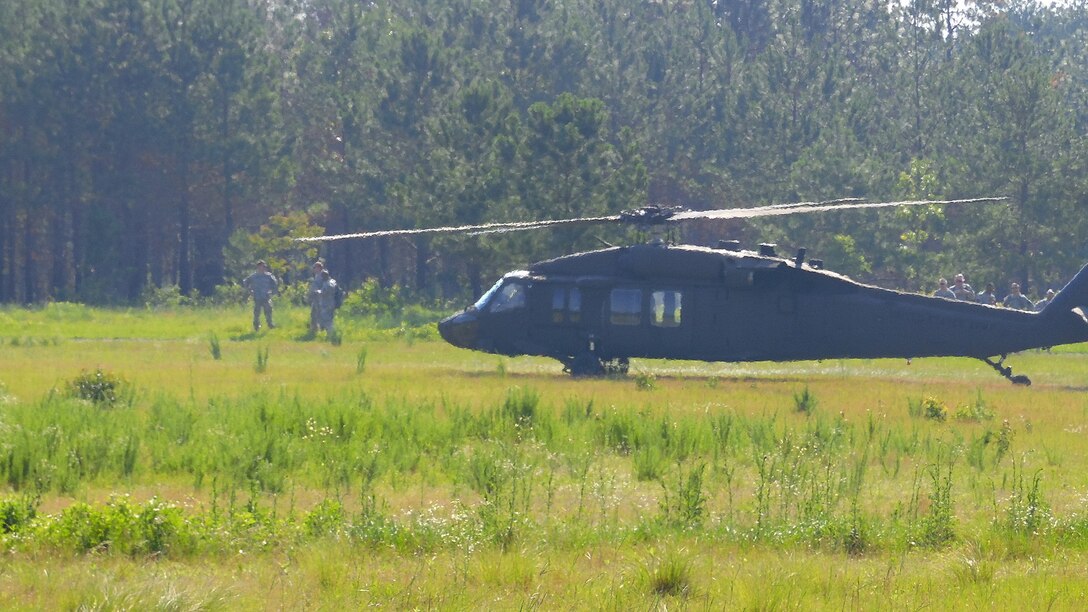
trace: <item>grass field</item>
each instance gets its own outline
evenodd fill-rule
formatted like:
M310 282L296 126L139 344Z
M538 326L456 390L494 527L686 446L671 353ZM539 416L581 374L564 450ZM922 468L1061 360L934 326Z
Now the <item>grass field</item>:
M305 311L281 309L277 330L252 334L247 310L108 311L58 303L41 310L0 310L0 609L320 609L371 606L456 609L675 608L1083 609L1088 603L1088 395L1088 348L1078 346L1013 355L1008 363L1035 381L1031 388L1014 387L980 362L963 359L736 364L636 361L629 377L574 381L550 360L498 357L459 350L437 341L433 326L379 330L362 321L340 321L341 343L305 337Z

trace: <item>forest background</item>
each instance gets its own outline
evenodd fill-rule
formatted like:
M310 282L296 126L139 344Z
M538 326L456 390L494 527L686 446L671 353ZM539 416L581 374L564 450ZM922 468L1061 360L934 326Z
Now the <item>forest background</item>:
M302 248L290 237L391 228L600 215L655 202L704 209L856 196L874 199L1009 196L1002 205L869 213L837 213L741 226L724 223L683 228L677 239L708 245L727 237L805 247L835 270L890 287L931 291L936 277L965 272L973 284L1020 282L1036 294L1061 285L1088 259L1088 1L1044 5L1031 0L376 0L21 0L0 2L0 303L76 302L135 305L160 290L195 299L227 295L260 256L289 281L301 279L312 256L324 256L343 285L357 286L367 279L432 304L464 301L506 270L606 241L629 240L617 230L557 231L531 235L348 241Z

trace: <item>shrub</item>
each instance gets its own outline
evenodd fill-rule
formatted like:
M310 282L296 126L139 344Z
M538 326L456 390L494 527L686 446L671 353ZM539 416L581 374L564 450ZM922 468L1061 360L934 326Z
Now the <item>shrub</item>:
M24 497L0 500L0 534L15 533L19 532L35 518L40 500L36 497L22 496Z
M345 312L353 316L362 317L373 317L386 324L390 324L395 316L397 319L404 308L404 301L400 286L395 284L387 288L374 279L368 279L359 288L348 295L342 307Z
M908 399L908 409L910 416L917 418L923 418L943 422L947 420L948 412L947 408L943 401L931 396L928 396L920 400L912 398Z
M156 287L152 285L148 285L142 290L140 298L141 302L149 309L155 310L176 308L180 306L187 306L191 305L192 301L188 296L183 295L177 285L170 285L163 287Z
M656 377L651 373L640 372L635 375L634 379L636 388L641 391L651 391L656 390L657 386Z
M795 411L804 414L811 414L816 408L818 404L818 400L810 391L806 384L802 391L793 395Z
M105 372L101 369L97 369L92 373L84 372L67 384L69 396L92 402L96 405L110 407L118 402L121 392L126 384L122 378L109 372Z
M969 405L960 406L956 411L954 418L959 421L975 422L988 421L994 419L994 414L981 395L981 391L979 391L974 402Z

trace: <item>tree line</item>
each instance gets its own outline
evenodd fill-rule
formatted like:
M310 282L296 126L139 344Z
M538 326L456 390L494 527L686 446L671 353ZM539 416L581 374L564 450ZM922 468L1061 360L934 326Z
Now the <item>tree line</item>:
M746 224L717 223L683 227L675 239L710 244L723 237L801 247L851 276L905 289L933 289L936 277L965 272L973 283L1017 281L1040 292L1067 279L1088 257L1085 228L1088 106L1088 4L1083 0L1051 6L1028 0L441 0L80 0L0 2L0 303L64 300L106 304L134 304L149 290L176 286L183 295L210 295L241 278L259 256L289 280L301 278L310 259L321 255L348 287L369 278L406 288L421 299L464 300L509 268L597 244L637 239L618 230L556 230L527 235L373 240L300 247L290 237L377 229L601 215L656 202L705 209L854 196L873 198L947 198L1006 195L1005 204L967 208L838 213Z

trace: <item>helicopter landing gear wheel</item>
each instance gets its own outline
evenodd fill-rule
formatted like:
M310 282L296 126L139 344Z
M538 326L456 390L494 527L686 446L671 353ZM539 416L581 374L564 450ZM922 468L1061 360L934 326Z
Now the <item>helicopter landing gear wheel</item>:
M988 358L980 358L993 368L1001 375L1009 380L1015 385L1031 386L1031 381L1026 375L1013 375L1011 367L1003 365L1007 355L1003 354L996 362Z
M575 356L570 362L567 369L571 376L576 377L588 377L599 376L605 373L605 368L599 357L592 352L586 351Z

